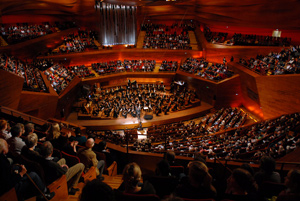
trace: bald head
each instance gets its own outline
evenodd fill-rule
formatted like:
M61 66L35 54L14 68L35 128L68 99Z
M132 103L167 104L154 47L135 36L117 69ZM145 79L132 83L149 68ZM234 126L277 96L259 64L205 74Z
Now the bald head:
M86 147L91 148L94 146L94 139L93 138L89 138L86 143Z

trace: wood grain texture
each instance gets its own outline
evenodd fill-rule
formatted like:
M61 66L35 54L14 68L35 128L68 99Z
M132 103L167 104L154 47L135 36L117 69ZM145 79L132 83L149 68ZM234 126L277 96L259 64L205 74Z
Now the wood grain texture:
M19 102L20 101L22 88L23 88L24 78L23 78L12 73L4 70L0 69L0 95L1 93L0 100L0 105L10 107L8 108L16 109L18 108Z

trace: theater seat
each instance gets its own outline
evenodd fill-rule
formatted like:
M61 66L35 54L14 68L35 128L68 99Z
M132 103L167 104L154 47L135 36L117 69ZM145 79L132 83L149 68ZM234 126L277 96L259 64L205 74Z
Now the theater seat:
M7 192L0 197L0 200L3 201L18 201L17 195L15 189L16 188L13 188Z
M96 179L96 169L93 165L86 173L81 176L84 178L84 182L86 183L88 181L93 181L91 180Z
M54 200L65 199L69 198L68 197L68 188L67 184L66 175L64 175L58 179L46 187L48 187L50 191L51 192L55 192L55 195Z
M216 201L213 199L192 199L184 198L180 198L183 199L185 201Z
M118 196L117 197L116 201L160 201L160 199L157 195L153 194L148 194L142 195L136 194L122 193Z
M66 164L70 167L71 167L79 163L80 163L80 159L76 156L65 153L66 152L61 151L62 157L63 158L66 160Z

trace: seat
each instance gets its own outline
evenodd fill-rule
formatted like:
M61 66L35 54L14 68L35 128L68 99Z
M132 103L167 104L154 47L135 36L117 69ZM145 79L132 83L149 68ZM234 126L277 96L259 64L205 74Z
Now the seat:
M266 181L262 183L260 187L259 191L262 197L263 196L265 198L270 198L274 196L278 196L280 192L286 189L287 188L284 184L280 183L270 182Z
M62 157L63 158L66 160L66 164L70 167L71 167L79 163L80 163L80 159L76 156L65 153L66 152L61 151Z
M178 178L180 177L178 176L182 173L184 173L184 167L182 166L170 166L170 169L171 175L176 176Z
M137 194L121 193L117 198L116 200L119 201L160 201L160 199L157 195L153 194L147 194L141 195Z
M212 199L193 199L185 198L181 198L182 200L187 201L215 201L215 200L211 198Z
M68 188L67 184L66 175L64 175L58 179L46 187L48 187L50 191L51 192L55 192L55 199L53 200L66 199L68 198Z
M117 174L117 163L115 160L107 169L108 175L111 176L116 176Z
M12 188L12 189L5 193L1 196L0 195L0 200L3 201L18 201L17 195L15 189L16 188Z
M146 180L150 182L152 184L156 191L156 193L160 198L164 198L166 196L170 195L175 189L178 184L178 179L174 176L170 177L166 176L157 176L143 175L143 180L146 181Z
M96 179L97 174L96 176L96 169L93 165L86 173L81 176L84 178L84 182L86 183L88 181L93 181L91 180Z

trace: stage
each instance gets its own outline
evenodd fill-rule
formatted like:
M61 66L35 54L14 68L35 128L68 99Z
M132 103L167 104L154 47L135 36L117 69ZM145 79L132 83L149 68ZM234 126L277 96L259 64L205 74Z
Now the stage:
M133 117L129 116L125 119L126 118L120 117L115 119L93 120L78 120L77 113L73 112L68 116L67 121L88 128L86 129L99 130L118 130L127 128L128 129L138 127L139 125L138 119ZM187 120L198 117L204 115L210 111L214 107L202 101L200 106L194 107L180 111L172 112L167 115L161 115L159 116L153 115L153 119L149 120L145 120L143 114L141 118L143 127L148 127L154 125L167 124Z

